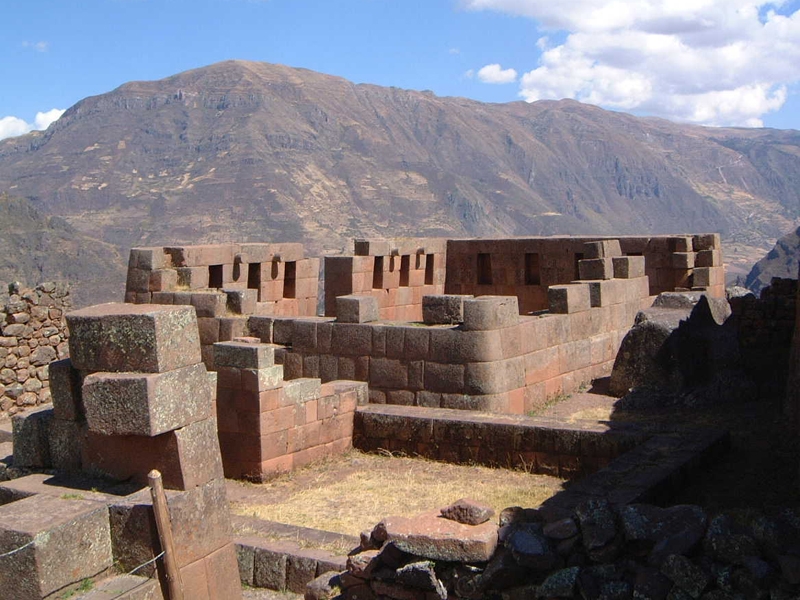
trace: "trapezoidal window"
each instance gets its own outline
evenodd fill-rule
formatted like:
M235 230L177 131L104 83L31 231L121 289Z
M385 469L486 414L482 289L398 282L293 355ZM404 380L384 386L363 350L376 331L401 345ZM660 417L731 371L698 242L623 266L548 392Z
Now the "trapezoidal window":
M525 253L525 285L541 285L540 266L539 253Z
M477 285L492 285L492 274L491 255L487 253L479 253L477 256Z
M580 277L579 266L579 261L584 259L584 253L576 253L574 259L574 279L579 281Z
M410 255L402 255L401 258L399 284L402 287L408 287L410 278Z
M283 294L284 298L296 298L296 262L291 261L285 263Z
M433 254L427 254L425 262L425 277L424 281L425 285L434 285L434 275L435 259Z
M208 267L209 273L209 288L223 288L223 265L211 265Z
M372 289L382 289L383 285L384 257L380 256L374 257L373 274Z
M248 289L259 289L261 282L261 263L249 263L248 266L248 272L247 285Z

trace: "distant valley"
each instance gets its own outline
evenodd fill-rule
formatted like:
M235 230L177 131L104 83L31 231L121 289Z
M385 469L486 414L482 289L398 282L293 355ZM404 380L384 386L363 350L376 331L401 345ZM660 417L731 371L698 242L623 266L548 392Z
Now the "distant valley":
M127 251L131 246L224 241L304 241L310 254L346 250L352 237L424 235L456 237L571 234L656 233L718 231L739 257L742 272L800 223L800 132L789 130L703 128L612 112L572 101L495 104L351 82L311 71L261 63L231 61L189 71L159 81L127 83L109 93L81 100L46 131L0 141L0 191L8 194L0 226L4 254L0 275L6 281L17 267L21 278L70 279L81 302L120 299Z

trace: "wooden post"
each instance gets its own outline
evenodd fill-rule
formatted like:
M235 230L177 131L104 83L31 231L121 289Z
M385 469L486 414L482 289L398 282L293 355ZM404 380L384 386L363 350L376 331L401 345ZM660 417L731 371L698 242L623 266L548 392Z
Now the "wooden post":
M152 497L154 513L161 546L164 553L163 558L169 596L169 600L184 600L182 581L176 560L171 526L161 473L157 470L153 470L147 475Z

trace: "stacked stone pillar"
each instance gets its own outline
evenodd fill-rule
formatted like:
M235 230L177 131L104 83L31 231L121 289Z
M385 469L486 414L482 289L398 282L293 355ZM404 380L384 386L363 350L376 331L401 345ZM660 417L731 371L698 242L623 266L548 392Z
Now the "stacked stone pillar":
M231 540L231 527L213 409L211 380L201 360L198 328L194 310L186 306L104 304L67 314L70 333L70 364L61 365L61 376L54 378L54 423L77 431L79 443L72 446L80 454L67 461L93 474L144 483L151 468L162 472L176 544L176 559L181 571L187 598L228 600L242 597L235 550ZM115 558L122 568L128 570L159 554L159 544L152 521L152 506L146 490L110 507L112 540Z

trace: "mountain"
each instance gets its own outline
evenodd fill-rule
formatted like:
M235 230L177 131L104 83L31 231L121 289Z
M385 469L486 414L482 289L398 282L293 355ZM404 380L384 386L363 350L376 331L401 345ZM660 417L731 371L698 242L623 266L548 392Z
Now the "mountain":
M60 217L46 217L34 208L28 200L0 193L0 296L6 290L9 282L20 281L32 286L45 281L54 280L69 282L72 288L71 298L75 308L92 304L96 295L105 298L119 298L124 290L125 264L117 248L110 244L90 238L80 233Z
M126 83L112 92L79 101L46 131L0 141L0 190L28 198L41 214L60 217L82 234L114 245L124 255L129 246L220 241L304 240L310 252L345 249L352 237L420 235L461 237L560 234L720 231L724 238L767 250L779 235L800 223L800 131L706 128L635 117L568 100L487 104L461 98L441 98L429 93L359 84L306 70L246 61L227 61L155 81Z
M763 288L769 285L773 277L794 279L798 277L798 262L800 258L800 226L796 230L780 238L770 252L753 266L744 283L747 288L759 294Z

